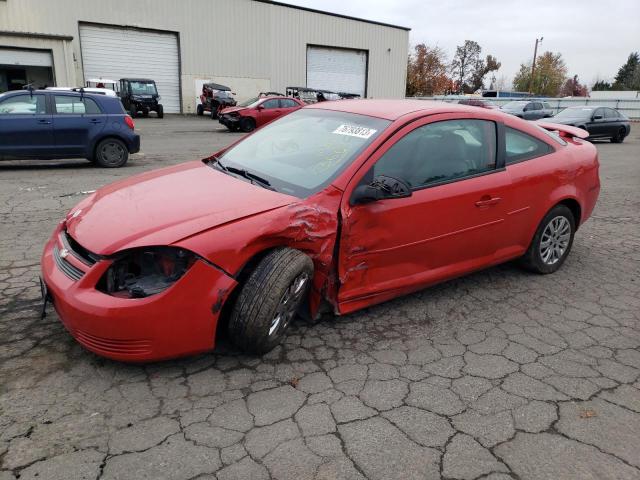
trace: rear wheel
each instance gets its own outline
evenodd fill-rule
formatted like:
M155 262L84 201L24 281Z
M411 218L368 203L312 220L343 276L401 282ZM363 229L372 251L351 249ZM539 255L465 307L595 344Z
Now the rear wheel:
M163 118L164 115L163 110L163 105L159 104L158 103L157 110L157 114L158 118Z
M618 131L611 139L612 144L613 143L621 143L623 142L626 135L626 129L623 127L618 130Z
M543 274L548 274L557 271L563 264L571 249L575 232L575 219L570 209L564 205L556 205L543 218L525 255L521 258L521 262L524 267L532 271Z
M95 163L101 167L110 168L116 168L125 165L128 159L129 154L126 145L121 140L113 138L108 138L103 140L97 145L95 153Z
M292 320L306 297L313 275L313 264L310 258L302 252L289 248L278 248L268 253L251 273L242 288L230 315L228 331L231 339L243 351L260 354L270 351L282 340Z
M247 117L245 117L240 120L240 129L244 132L250 132L254 130L256 126L255 121L253 118Z

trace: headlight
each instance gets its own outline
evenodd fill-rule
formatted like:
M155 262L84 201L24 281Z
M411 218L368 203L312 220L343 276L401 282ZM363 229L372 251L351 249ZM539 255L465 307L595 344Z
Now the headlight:
M113 263L98 282L97 289L113 296L124 298L142 298L157 294L170 287L184 275L197 259L196 255L188 250L172 247L150 247L130 250L117 255Z

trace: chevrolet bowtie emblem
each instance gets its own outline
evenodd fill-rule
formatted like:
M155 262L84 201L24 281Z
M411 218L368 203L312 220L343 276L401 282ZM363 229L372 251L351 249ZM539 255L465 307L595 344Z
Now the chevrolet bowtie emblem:
M63 248L60 252L60 254L59 254L62 259L64 259L68 256L70 252L65 248Z

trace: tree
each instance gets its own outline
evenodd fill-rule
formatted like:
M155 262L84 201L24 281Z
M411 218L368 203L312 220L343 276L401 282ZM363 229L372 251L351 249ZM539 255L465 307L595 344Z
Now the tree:
M466 93L472 93L484 87L484 77L491 72L499 70L501 64L493 55L487 55L486 60L479 60L474 67L474 72L473 70L470 92Z
M476 41L466 40L462 46L457 46L453 60L450 67L456 84L456 92L461 93L466 92L471 94L474 75L479 66L479 62L483 61L480 59L481 47Z
M592 91L601 91L612 90L612 84L603 80L597 80L592 87Z
M586 97L588 94L588 86L584 85L579 82L578 75L574 75L573 77L566 80L560 92L560 95L565 97L569 96L574 97Z
M531 85L531 92L537 95L550 96L557 96L566 79L567 69L564 61L560 53L554 53L546 51L536 59L536 67L533 80L531 83L531 62L521 64L518 73L514 76L513 85L515 90L524 92L529 91Z
M408 57L406 96L430 96L446 93L451 87L451 80L447 75L446 55L442 49L438 47L429 47L423 43L415 46L413 54Z
M614 81L613 88L615 90L640 90L640 54L637 52L632 52L629 56L626 63L619 69Z

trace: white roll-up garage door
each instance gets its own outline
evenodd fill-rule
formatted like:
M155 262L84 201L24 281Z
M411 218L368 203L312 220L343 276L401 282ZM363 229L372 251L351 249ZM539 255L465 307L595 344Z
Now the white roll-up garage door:
M166 113L180 113L180 79L178 43L176 34L125 28L80 25L81 49L85 80L91 78L106 78L116 80L123 78L146 78L155 80Z
M367 64L367 52L362 50L340 49L327 47L307 46L307 87L312 88L331 90L337 92L355 93L364 97L366 92Z

